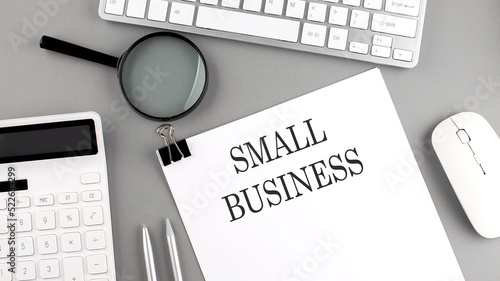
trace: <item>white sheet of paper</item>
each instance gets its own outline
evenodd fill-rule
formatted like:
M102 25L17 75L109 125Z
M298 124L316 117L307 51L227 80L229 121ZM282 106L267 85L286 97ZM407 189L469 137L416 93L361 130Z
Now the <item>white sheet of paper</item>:
M303 280L374 281L464 281L462 274L412 152L379 69L374 69L186 140L193 155L163 168L168 183L206 280L211 281L296 281Z

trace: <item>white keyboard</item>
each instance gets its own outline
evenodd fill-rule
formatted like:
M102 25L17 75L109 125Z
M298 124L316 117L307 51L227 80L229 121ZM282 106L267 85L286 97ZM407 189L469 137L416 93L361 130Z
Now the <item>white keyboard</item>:
M107 176L100 117L94 113L82 113L0 121L0 281L22 280L107 281L116 280ZM17 191L13 194L9 194L9 181L10 177L15 177ZM14 142L19 149L12 149ZM20 141L29 137L29 141Z
M247 0L100 0L99 15L104 19L108 20L231 39L359 60L408 68L414 67L418 63L426 4L427 0Z

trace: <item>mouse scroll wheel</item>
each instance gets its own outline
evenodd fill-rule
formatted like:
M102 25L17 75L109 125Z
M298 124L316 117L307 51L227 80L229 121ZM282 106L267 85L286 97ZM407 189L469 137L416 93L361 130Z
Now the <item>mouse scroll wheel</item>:
M456 133L459 138L463 144L465 144L469 142L471 140L469 136L465 130L463 129L461 129L456 132Z

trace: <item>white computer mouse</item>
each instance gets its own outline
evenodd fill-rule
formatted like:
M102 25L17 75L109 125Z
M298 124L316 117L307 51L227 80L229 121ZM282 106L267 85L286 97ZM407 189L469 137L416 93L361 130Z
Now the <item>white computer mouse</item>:
M500 140L491 125L480 114L469 112L464 112L452 116L441 122L434 130L432 134L432 143L435 151L458 198L475 230L482 236L488 238L500 237Z

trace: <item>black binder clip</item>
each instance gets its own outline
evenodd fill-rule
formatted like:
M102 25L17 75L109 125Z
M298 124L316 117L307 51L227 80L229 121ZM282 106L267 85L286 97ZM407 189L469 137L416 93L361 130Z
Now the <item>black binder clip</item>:
M182 140L177 143L174 137L175 128L172 125L168 124L164 124L159 127L156 132L161 138L165 141L166 147L158 149L159 154L165 167L173 162L176 162L184 158L191 156L191 153L187 144L186 140ZM177 149L171 149L170 141L172 141L172 145ZM165 134L165 131L167 131L168 135Z

